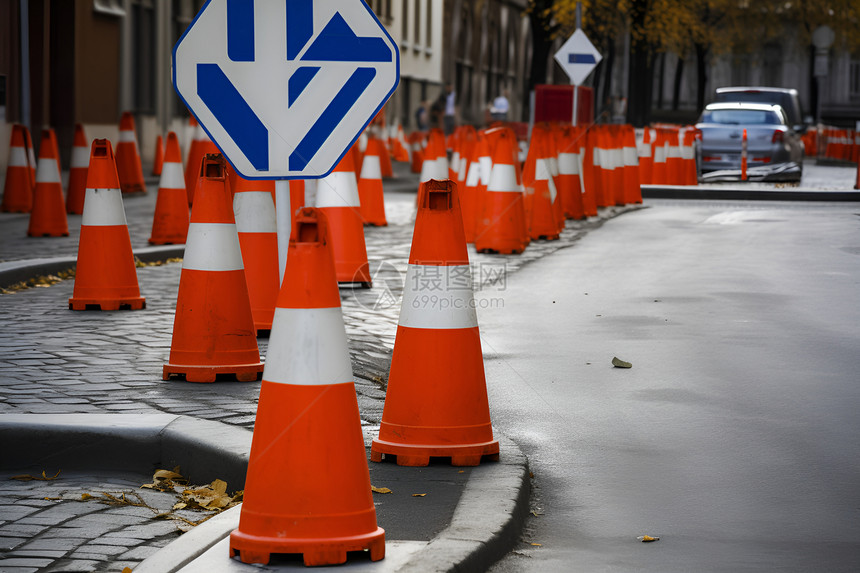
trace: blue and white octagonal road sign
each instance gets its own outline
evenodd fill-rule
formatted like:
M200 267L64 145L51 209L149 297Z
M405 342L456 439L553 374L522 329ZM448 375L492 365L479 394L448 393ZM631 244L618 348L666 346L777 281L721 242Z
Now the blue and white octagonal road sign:
M399 53L395 43L363 0L208 0L173 50L173 82L178 94L238 172L246 178L286 179L323 177L331 171L392 94L399 81Z

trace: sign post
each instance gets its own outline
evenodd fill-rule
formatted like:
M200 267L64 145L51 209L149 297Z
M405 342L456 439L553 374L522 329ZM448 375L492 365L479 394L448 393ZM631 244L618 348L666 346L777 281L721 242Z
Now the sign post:
M553 56L568 76L574 87L573 108L573 125L577 125L577 112L578 88L603 58L581 29L577 29L571 37L564 43L559 51Z

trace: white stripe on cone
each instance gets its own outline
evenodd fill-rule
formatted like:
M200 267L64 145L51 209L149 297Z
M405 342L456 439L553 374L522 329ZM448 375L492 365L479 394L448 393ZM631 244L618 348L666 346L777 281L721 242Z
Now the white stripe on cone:
M546 180L550 195L550 199L553 203L557 195L557 191L553 179L550 175L548 160L542 158L536 160L535 173L535 180Z
M439 180L446 180L449 178L447 158L443 157L433 159L425 159L422 164L422 169L420 177L420 182L424 183L432 179Z
M398 325L406 327L430 329L458 329L478 327L472 288L470 265L437 266L408 264Z
M466 187L477 187L480 182L480 163L476 161L472 161L469 165L468 171L465 183Z
M277 224L274 205L270 191L251 191L249 192L239 192L234 195L233 208L238 233L277 233Z
M493 164L487 191L494 192L520 192L516 177L516 171L514 165L508 164Z
M134 143L136 147L135 133L131 130L121 130L119 133L119 143Z
M328 385L354 382L341 307L328 308L298 309L277 307L275 311L263 376L267 382L298 385Z
M10 150L8 167L29 167L29 165L26 148L21 147L12 147Z
M558 166L560 175L580 175L579 162L579 154L569 153L560 153L558 159Z
M128 226L124 210L120 189L100 188L87 188L85 192L84 208L81 222L82 226Z
M90 149L82 146L73 146L72 150L70 168L88 168L90 157Z
M375 155L366 155L363 160L361 170L360 179L371 179L376 180L382 178L381 171L381 164L379 156Z
M45 183L61 183L61 177L58 168L56 159L52 158L40 158L37 163L36 182Z
M331 173L317 183L316 199L315 206L319 208L334 207L358 207L360 204L356 179L354 173L341 171Z
M162 172L160 177L159 188L164 189L185 189L184 172L182 165L176 162L165 162L162 168Z
M237 230L235 224L223 223L190 223L187 238L182 268L191 270L220 271L244 270Z

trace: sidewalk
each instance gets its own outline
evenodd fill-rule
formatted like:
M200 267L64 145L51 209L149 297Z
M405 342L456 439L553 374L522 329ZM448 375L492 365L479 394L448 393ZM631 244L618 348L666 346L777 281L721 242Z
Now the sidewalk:
M66 307L74 282L66 280L0 295L0 445L4 452L0 466L0 569L13 573L36 571L118 571L160 556L159 550L175 539L204 551L203 525L191 536L178 536L178 531L207 515L200 512L173 512L179 519L163 517L176 501L171 495L141 488L156 468L172 469L175 465L198 486L224 478L230 492L241 489L260 383L221 382L203 385L161 380L161 369L169 354L181 263L164 261L181 256L182 247L149 247L148 242L158 180L148 179L148 194L123 197L133 248L138 258L159 263L138 267L138 281L147 306L143 311L71 312ZM427 468L402 468L389 464L370 464L372 484L393 490L393 494L374 494L380 526L387 530L388 558L367 570L445 571L467 563L470 570L481 570L508 551L517 538L528 504L528 468L515 443L502 439L502 461L470 469L434 465ZM365 228L374 289L340 289L361 416L367 442L378 431L411 238L417 176L409 173L406 165L395 163L396 178L384 181L389 227ZM69 216L70 238L26 238L27 215L0 213L0 286L74 267L81 216ZM478 255L470 248L476 290L504 289L504 278L526 264L568 246L606 220L636 207L602 209L599 216L583 222L570 222L559 241L534 243L520 256ZM162 443L176 424L183 425L182 447L166 450ZM205 528L230 530L228 512ZM42 475L55 480L20 481L7 479L18 474ZM135 502L106 505L104 492ZM259 338L261 356L266 355L268 339ZM211 437L233 435L224 445ZM253 570L237 563L231 571ZM88 454L78 446L91 444Z

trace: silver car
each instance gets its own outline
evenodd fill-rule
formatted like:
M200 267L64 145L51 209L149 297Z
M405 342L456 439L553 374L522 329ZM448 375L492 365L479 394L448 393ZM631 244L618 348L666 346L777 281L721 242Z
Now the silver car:
M778 105L740 102L710 103L704 110L696 126L701 134L701 171L703 180L737 180L740 176L744 128L747 135L747 177L751 180L778 181L800 181L803 162L803 146L799 135L788 123L785 111Z

